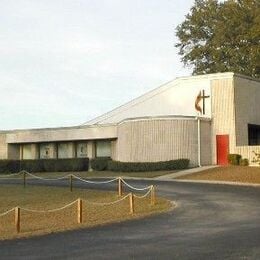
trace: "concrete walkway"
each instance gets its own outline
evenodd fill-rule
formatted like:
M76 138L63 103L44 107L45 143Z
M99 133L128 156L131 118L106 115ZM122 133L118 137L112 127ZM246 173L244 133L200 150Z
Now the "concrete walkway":
M176 172L161 176L155 178L153 179L160 180L165 180L174 179L178 177L188 175L194 173L199 172L210 169L218 167L217 165L212 165L210 166L205 166L199 167L188 169L181 171Z

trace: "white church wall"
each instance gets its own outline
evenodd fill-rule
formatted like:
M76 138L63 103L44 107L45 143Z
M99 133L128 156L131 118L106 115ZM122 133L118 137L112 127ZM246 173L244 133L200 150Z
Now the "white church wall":
M118 136L117 145L118 149L117 154L117 160L125 162L148 162L163 161L184 158L189 158L192 166L198 165L198 148L197 121L193 119L156 119L152 120L146 120L126 121L119 125L118 130Z
M212 143L212 163L215 164L217 163L216 148L216 135L229 135L229 145L230 153L233 153L236 145L235 122L234 94L233 81L233 77L229 78L223 79L218 79L212 80L211 84L212 102L212 139L211 137Z
M89 124L98 123L98 124L117 123L125 119L139 117L149 117L173 115L196 116L198 114L194 107L195 101L198 94L201 90L205 90L205 95L211 95L210 90L210 79L205 77L195 77L191 78L177 79L162 86L108 113L89 122ZM205 99L206 105L205 117L211 117L211 98Z

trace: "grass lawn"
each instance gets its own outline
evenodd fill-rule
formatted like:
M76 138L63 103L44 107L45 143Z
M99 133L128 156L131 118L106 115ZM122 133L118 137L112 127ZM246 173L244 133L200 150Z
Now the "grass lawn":
M260 167L256 167L236 166L227 166L225 167L219 167L207 170L206 170L188 175L179 177L176 179L197 180L206 180L223 181L242 182L260 184Z
M148 178L152 178L172 173L179 171L177 170L175 170L170 171L161 171L141 172L122 172L102 171L94 171L88 172L89 171L78 172L49 172L33 173L33 174L41 177L50 178L55 178L64 176L68 174L74 174L81 177L86 178L102 178L123 177L131 177ZM15 179L18 176L14 176ZM0 177L1 179L1 175L0 173ZM22 176L21 174L20 177Z
M49 233L78 228L105 224L106 223L123 221L129 219L143 217L148 215L167 211L172 207L170 202L165 199L156 197L156 203L153 207L150 203L150 196L143 199L135 198L134 203L135 212L132 216L129 212L129 198L126 199L116 204L108 206L101 206L83 202L83 224L77 224L77 205L76 203L66 209L52 213L34 213L21 210L21 233L17 234L15 229L14 220L14 211L0 218L0 240L9 239ZM71 193L68 188L58 187L47 187L29 185L25 188L21 185L6 185L0 184L0 214L12 208L17 206L30 209L43 210L47 210L61 207L75 200L80 197L90 202L110 202L118 200L119 198L116 192L100 191L81 189L75 189Z

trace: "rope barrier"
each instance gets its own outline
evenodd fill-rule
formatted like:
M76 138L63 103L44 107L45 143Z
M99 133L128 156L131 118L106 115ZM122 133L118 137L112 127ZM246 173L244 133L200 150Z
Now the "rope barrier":
M152 187L144 194L145 195L139 196L134 194L133 196L136 198L137 198L141 199L146 197L151 193Z
M33 178L34 178L46 181L50 181L55 180L53 181L65 179L69 177L71 175L69 174L68 174L64 176L57 178L43 178L39 176L32 174L28 172L25 173L27 174Z
M143 188L137 188L131 185L126 182L121 178L122 182L127 186L132 189L135 190L141 191L146 190L151 188L151 185Z
M0 217L2 217L13 211L14 211L15 208L13 208L5 212L0 214Z
M111 180L105 181L95 181L97 182L93 181L90 181L77 176L73 174L72 176L76 179L77 179L86 183L93 184L107 184L115 181L119 179L117 178L115 178Z
M142 188L138 188L133 186L129 184L123 179L120 177L115 178L111 180L105 181L93 181L85 179L82 178L74 174L68 174L64 176L56 178L44 178L33 174L24 170L22 172L7 175L3 175L0 177L0 181L2 179L14 179L12 178L2 178L2 176L13 176L23 174L29 175L31 177L28 177L34 179L32 178L38 179L44 181L56 181L66 179L70 177L72 177L76 179L85 183L92 184L108 184L118 180L120 180L129 188L133 190L139 191L143 191L151 189L151 186L149 186Z
M17 172L19 173L8 174L4 175L0 174L0 179L7 179L5 177L17 176L21 174L23 172ZM11 179L13 178L8 178Z
M115 204L120 202L124 200L131 195L129 194L126 195L122 198L118 200L112 202L106 203L93 202L89 201L83 199L83 201L89 204L104 206L107 206Z

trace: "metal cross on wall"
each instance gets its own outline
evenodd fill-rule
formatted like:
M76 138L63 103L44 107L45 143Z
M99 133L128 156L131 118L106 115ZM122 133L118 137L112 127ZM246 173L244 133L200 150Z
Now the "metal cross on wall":
M205 95L205 90L202 90L202 94L201 91L199 93L196 99L195 104L195 109L201 113L201 114L205 115L205 99L210 97L209 95ZM200 105L201 104L199 104L202 99L203 104L202 102L202 109Z

